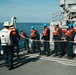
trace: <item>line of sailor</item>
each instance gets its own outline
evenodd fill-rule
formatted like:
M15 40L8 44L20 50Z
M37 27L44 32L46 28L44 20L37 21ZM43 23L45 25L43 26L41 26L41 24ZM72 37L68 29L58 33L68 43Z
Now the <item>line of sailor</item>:
M38 30L35 29L34 26L31 26L31 37L29 37L33 40L31 44L31 49L30 51L29 44L29 39L27 35L24 30L20 30L20 36L17 29L15 28L13 23L8 24L10 23L8 22L4 22L4 30L3 28L0 32L0 37L2 48L4 51L4 55L6 68L7 66L9 70L13 68L13 60L14 52L18 53L17 54L17 58L19 58L19 43L20 37L24 39L24 45L25 49L29 50L26 52L30 53L34 53L39 52L40 55L44 55L49 56L53 54L55 54L52 56L56 57L54 56L59 56L59 58L63 57L64 53L65 55L65 50L62 50L62 47L61 47L63 43L58 41L61 41L62 36L62 32L64 32L66 37L66 39L64 39L64 40L66 44L66 50L67 56L69 59L73 59L73 42L68 42L70 41L74 41L75 33L75 31L73 27L73 24L71 23L68 24L68 28L65 32L60 28L58 24L56 24L54 29L53 36L54 45L54 49L53 52L50 48L50 42L49 44L50 38L50 29L48 28L46 22L44 25L44 29L43 31L41 40L40 41L40 35L38 31ZM41 47L42 45L44 50L41 50ZM42 40L44 40L44 41L42 44L41 41Z

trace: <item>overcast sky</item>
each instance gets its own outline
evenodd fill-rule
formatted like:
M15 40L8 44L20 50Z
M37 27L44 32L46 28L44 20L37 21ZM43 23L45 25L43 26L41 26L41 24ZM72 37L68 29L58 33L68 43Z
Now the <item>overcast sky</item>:
M12 16L16 16L18 18L18 22L50 22L51 18L51 15L56 12L60 10L59 3L60 5L60 0L0 0L0 22L9 21L10 21L10 20Z

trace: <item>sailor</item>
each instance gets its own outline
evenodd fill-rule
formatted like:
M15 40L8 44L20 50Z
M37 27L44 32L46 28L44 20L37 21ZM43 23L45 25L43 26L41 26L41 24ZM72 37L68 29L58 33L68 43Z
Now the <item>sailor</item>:
M35 26L31 26L31 38L33 41L31 47L32 45L32 53L35 53L36 52L36 48L38 53L39 52L41 55L40 43L40 35L38 31L33 27Z
M24 30L20 29L20 35L21 37L24 41L24 45L25 51L27 49L28 50L27 53L30 53L29 44L29 40L27 35Z
M0 35L1 45L4 52L4 56L6 68L7 66L9 70L13 69L13 50L12 45L13 47L13 43L12 40L13 42L13 37L10 30L9 29L9 22L5 21L7 22L4 22L4 26L3 24L4 27L5 28L0 31Z
M17 58L19 58L19 43L20 37L17 29L15 28L13 23L10 23L9 31L10 29L14 38L13 40L14 46L14 50L17 54Z
M54 50L55 54L54 57L59 55L59 58L63 57L63 52L61 46L61 42L58 41L61 41L62 33L62 29L60 28L58 22L55 26L53 34L54 46Z
M50 56L50 42L49 44L50 40L50 29L48 28L46 23L44 23L44 30L42 36L43 41L44 39L44 49L43 54L47 56Z
M73 44L75 43L73 43L75 35L75 31L73 27L73 25L74 24L70 23L69 22L67 32L65 33L66 37L66 40L64 40L68 43L66 44L67 46L66 45L67 51L68 59L73 59ZM72 41L72 42L71 43L71 41Z

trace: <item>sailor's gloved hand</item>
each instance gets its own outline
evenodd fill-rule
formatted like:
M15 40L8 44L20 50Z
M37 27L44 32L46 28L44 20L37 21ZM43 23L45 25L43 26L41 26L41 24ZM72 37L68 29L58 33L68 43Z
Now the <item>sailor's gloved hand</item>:
M42 44L44 41L45 40L41 40Z

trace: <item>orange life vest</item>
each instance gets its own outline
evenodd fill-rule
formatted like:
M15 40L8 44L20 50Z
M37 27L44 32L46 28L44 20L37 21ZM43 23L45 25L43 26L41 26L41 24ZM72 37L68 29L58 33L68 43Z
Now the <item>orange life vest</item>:
M62 33L66 33L67 31L67 29L62 29Z
M65 36L72 37L72 32L75 30L73 29L69 29L71 30L66 30L68 31L64 34L67 35Z
M49 28L45 28L43 32L43 36L48 36L48 32L46 32L50 29Z
M11 30L13 36L16 36L17 34L16 29L14 27L10 27L9 30Z
M74 29L75 31L76 33L76 29Z
M55 31L54 29L53 35L60 36L60 33L57 31L61 28L55 28Z
M34 33L38 30L33 29L35 30L32 30L31 37L35 37L38 36Z
M25 37L25 33L23 32L21 32L21 36L24 40Z

